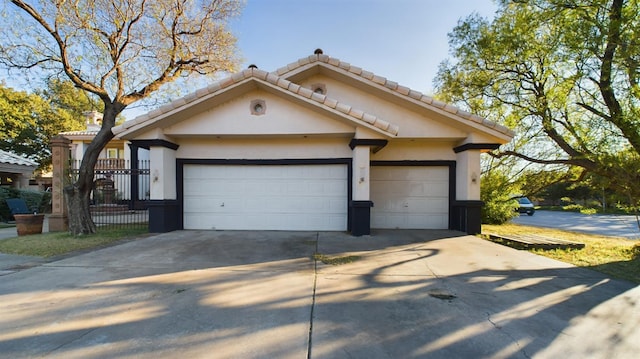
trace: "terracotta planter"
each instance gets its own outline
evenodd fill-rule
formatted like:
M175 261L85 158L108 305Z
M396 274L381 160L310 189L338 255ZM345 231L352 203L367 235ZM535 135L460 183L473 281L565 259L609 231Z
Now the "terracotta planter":
M38 234L42 233L43 222L44 218L44 214L14 214L18 236L21 236L34 234Z

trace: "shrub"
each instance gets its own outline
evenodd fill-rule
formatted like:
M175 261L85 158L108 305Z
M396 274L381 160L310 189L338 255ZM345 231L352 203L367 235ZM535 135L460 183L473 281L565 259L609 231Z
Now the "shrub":
M498 172L490 172L483 175L481 179L481 200L485 203L481 211L482 215L482 223L487 224L502 224L513 218L517 215L516 209L518 208L518 203L511 198L511 194L517 192L512 188L513 184L510 183L507 176Z
M11 188L9 187L0 187L0 219L3 221L8 221L11 217L11 212L6 202L7 199L20 198L25 201L27 208L32 209L40 213L48 211L50 205L51 193L47 192L28 190Z
M11 217L11 213L9 208L6 202L6 199L15 198L19 198L19 192L17 189L9 187L0 187L0 220L4 221L8 221Z
M569 205L563 206L563 210L573 212L580 212L582 211L584 207L582 205L578 204L571 204Z
M580 213L583 214L588 215L592 215L597 213L597 209L593 208L584 208L580 210Z

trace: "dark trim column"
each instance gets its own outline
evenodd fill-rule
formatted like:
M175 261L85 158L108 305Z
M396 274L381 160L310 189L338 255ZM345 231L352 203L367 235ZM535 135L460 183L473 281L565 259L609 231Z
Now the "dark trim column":
M163 233L181 229L179 221L180 217L178 201L176 200L152 200L148 202L149 228L149 232L154 233Z
M131 177L130 186L130 194L129 209L132 210L136 209L136 204L139 200L138 191L139 193L139 174L138 151L139 147L132 143L129 144L130 150L130 166L131 172L130 179Z
M351 235L356 236L369 235L371 230L370 225L370 210L373 205L373 201L350 201L349 205L351 214Z
M464 232L468 234L477 234L481 233L481 209L484 204L484 201L466 200L464 201L454 201L452 205L452 229Z

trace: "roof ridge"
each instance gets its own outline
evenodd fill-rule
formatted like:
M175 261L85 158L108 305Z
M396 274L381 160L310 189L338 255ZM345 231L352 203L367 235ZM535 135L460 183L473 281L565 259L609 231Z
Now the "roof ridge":
M0 149L0 163L5 163L18 165L31 166L37 166L38 164L37 162L30 159L26 157L7 151Z
M112 127L112 131L115 135L137 125L143 123L205 97L222 91L229 87L251 78L257 79L278 87L284 90L314 101L348 116L353 118L358 121L362 121L376 128L393 135L397 135L399 131L399 127L393 124L376 116L357 109L321 94L316 93L309 89L294 83L279 76L272 72L271 73L255 68L249 68L215 82L208 86L197 90L147 113L139 116L118 126Z
M279 76L284 75L307 65L317 62L327 64L347 72L384 87L399 94L412 99L428 106L437 108L446 112L495 130L499 132L513 137L516 133L507 127L482 117L463 110L458 107L438 100L431 96L389 80L385 77L379 76L371 72L350 64L339 59L321 53L305 57L277 69L270 73Z

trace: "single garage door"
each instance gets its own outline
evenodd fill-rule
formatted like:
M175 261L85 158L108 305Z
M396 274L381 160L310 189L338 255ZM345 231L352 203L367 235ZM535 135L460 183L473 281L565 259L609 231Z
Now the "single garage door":
M313 230L342 231L347 229L347 165L185 165L183 169L183 190L184 229L259 230Z
M371 211L371 228L424 229L447 229L449 222L449 167L398 166L371 166L371 199L375 205Z

